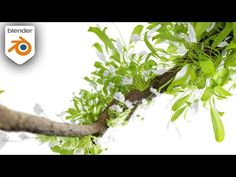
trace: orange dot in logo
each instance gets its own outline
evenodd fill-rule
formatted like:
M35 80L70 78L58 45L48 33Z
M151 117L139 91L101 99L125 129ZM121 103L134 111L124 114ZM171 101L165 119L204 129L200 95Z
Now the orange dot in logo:
M25 39L21 36L19 36L19 39L21 40L14 40L10 42L15 43L12 47L8 49L8 52L10 52L15 49L16 53L22 56L28 55L31 51L32 47L30 43Z

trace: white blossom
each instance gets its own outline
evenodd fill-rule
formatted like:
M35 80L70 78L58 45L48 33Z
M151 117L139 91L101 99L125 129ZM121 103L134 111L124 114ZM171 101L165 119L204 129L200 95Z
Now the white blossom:
M94 100L89 100L89 105L93 105L94 104Z
M116 46L119 53L122 54L123 52L121 42L119 38L116 42Z
M190 24L192 23L188 23L188 27L189 37L190 42L196 43L197 41L195 31L192 25Z
M85 149L78 149L77 151L76 149L75 155L83 155L85 153L84 150Z
M150 90L153 94L157 96L157 97L161 95L158 91L157 93L157 90L155 88L151 87Z
M107 91L110 92L110 90L114 85L114 84L110 82L107 87Z
M142 70L142 75L144 78L144 80L147 80L149 76L149 74L153 71L151 70L144 70L143 72Z
M209 32L213 29L216 24L216 22L212 22L211 25L211 27L210 25L206 31Z
M221 54L224 59L227 55L227 50L223 50Z
M147 52L143 50L144 51L140 51L138 54L139 56L143 56L147 54Z
M66 113L67 112L63 111L55 115L58 117L61 117L65 115Z
M129 109L132 109L134 107L131 101L127 100L126 99L125 104Z
M225 38L225 41L229 40L231 37L229 36Z
M151 71L155 74L160 75L166 72L167 70L164 68L157 70L154 69Z
M123 108L118 105L112 105L110 108L110 109L115 111L119 113L123 112Z
M106 61L106 57L103 53L96 51L96 53L99 59L105 62Z
M228 45L230 45L225 41L221 42L221 43L216 46L218 47L224 47Z
M131 37L131 41L136 42L140 40L140 36L136 34L133 34Z
M219 67L224 67L225 62L222 60L220 63Z
M109 69L110 73L115 74L116 70L113 66L109 66L111 67Z
M122 80L122 85L132 85L133 81L133 79L131 78L124 77Z
M183 55L186 54L187 50L188 51L184 46L180 46L177 50L176 52Z
M202 89L197 89L194 91L194 95L196 98L200 98L202 95L204 90Z
M143 71L142 72L143 77L144 76L148 76L150 73L151 72L153 71L151 70L145 70Z
M125 100L125 99L124 95L120 92L116 92L114 95L114 99L115 99L123 103Z
M34 107L33 106L33 111L34 109L35 114L39 115L45 111L43 110L42 106L37 103L36 103Z
M82 98L83 96L83 92L81 92L78 94L78 98ZM75 95L75 93L73 92L74 97Z
M180 38L184 38L183 39L186 37L186 34L182 32L178 34L179 39Z
M86 111L89 109L87 108L89 107L85 106L82 108Z
M83 109L82 105L79 104L78 106L79 110L83 110Z
M133 58L132 57L134 53L133 52L129 52L128 55L129 58ZM128 62L130 60L125 61Z
M148 104L148 101L146 99L142 99L142 103L140 104L144 105Z
M5 133L1 131L0 132L0 149L4 146L5 146L9 139L9 136Z
M152 37L155 32L159 29L161 28L161 24L158 24L158 25L150 30L147 34L148 38Z
M186 74L188 67L186 64L176 75L175 80L177 80L181 78Z
M103 73L104 78L105 77L109 75L107 74L111 73L107 70L106 69Z
M29 136L28 135L24 133L20 133L19 137L22 141L23 140L29 139Z
M111 134L109 135L108 136L108 140L114 142L115 142L115 139L113 135Z
M198 101L196 101L192 104L191 109L194 110L195 115L198 111L199 109L199 106Z
M190 42L190 40L189 36L185 34L184 37L184 38L186 42Z
M59 143L57 140L55 141L49 142L49 147L51 148L58 145Z

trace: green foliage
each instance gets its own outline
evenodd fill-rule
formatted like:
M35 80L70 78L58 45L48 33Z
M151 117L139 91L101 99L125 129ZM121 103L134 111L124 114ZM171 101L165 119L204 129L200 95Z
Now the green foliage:
M199 64L203 72L208 75L215 73L216 70L215 69L214 63L209 59L205 57L202 57L200 56L199 60L200 58Z
M100 154L102 151L102 149L100 145L98 145L96 141L99 138L91 135L83 137L58 137L52 136L38 135L38 140L43 143L48 142L50 142L49 146L53 152L58 153L63 155L78 154L84 154L89 155Z
M142 91L148 88L153 78L167 70L175 66L179 68L178 73L167 83L160 88L168 87L164 93L171 94L177 98L172 107L173 114L171 118L172 123L183 115L186 116L189 109L192 109L197 102L201 102L204 106L210 110L215 139L220 142L224 139L224 127L221 119L223 112L217 111L215 107L215 100L225 99L233 94L229 93L228 85L231 89L236 87L233 77L235 73L236 59L236 23L212 22L176 23L177 22L157 22L147 24L147 26L137 25L132 32L127 44L119 39L115 40L109 37L106 33L107 28L101 29L97 27L90 27L88 31L95 34L101 41L94 44L99 60L94 63L95 70L90 75L84 78L91 85L91 90L86 90L82 89L79 94L74 96L72 100L73 104L67 111L66 119L70 121L74 124L90 124L97 120L99 115L114 98L117 103L109 108L109 118L107 121L107 126L114 126L123 125L127 123L126 119L132 109L133 105L129 101L124 99L124 95L135 89ZM78 152L86 154L97 154L101 153L102 149L96 140L100 137L90 136L72 138L64 137L46 137L40 136L41 142L50 142L54 144L50 148L55 152L62 154L74 154ZM143 43L146 47L147 51L143 52L138 52L135 50L138 43Z
M185 106L181 108L176 111L171 118L172 123L173 122L183 113L187 106Z
M228 67L232 66L236 66L236 52L232 52L228 57L225 63L225 66Z
M151 29L160 24L163 26L158 30L158 34L152 38L153 44L146 40L145 42L152 54L158 57L161 53L165 53L167 51L172 52L171 44L175 41L175 46L183 46L188 50L183 57L178 57L177 50L173 48L172 56L167 59L166 54L165 58L167 63L171 61L176 65L182 67L170 84L166 92L165 93L180 97L173 103L172 110L174 112L171 118L172 122L177 120L182 114L186 115L188 110L194 102L193 97L189 94L179 95L183 92L186 93L187 91L193 93L196 91L203 90L202 95L198 95L195 100L201 100L204 106L210 105L211 117L216 140L220 142L224 139L224 130L221 118L223 116L223 112L216 111L215 107L213 103L209 104L212 99L225 99L233 94L223 87L232 84L231 88L235 86L231 83L235 71L234 71L236 64L236 41L235 35L236 27L235 23L223 23L219 22L215 23L195 22L190 24L184 23L151 23L148 28ZM170 44L166 51L156 49L155 45L164 42ZM194 31L188 31L192 24ZM196 37L196 40L190 39ZM174 53L177 56L173 56Z
M107 48L111 49L114 52L118 53L115 47L114 46L112 41L105 33L106 27L102 32L102 30L96 27L90 27L88 31L90 32L94 32L102 41L106 47Z
M172 107L172 110L175 111L181 107L183 105L184 105L191 95L189 94L187 95L183 97L182 97L175 102Z
M107 28L101 29L97 27L90 27L88 31L94 33L100 39L102 43L96 42L93 46L96 50L100 61L96 61L94 65L95 69L91 74L91 75L84 78L91 86L91 90L81 89L78 95L74 95L72 102L73 103L71 107L67 109L66 119L70 121L73 124L87 125L96 121L99 115L107 106L115 96L118 93L124 95L134 89L142 91L148 87L152 79L158 75L156 72L158 69L158 59L154 57L149 53L147 52L143 54L139 52L135 53L131 53L130 51L135 49L136 43L141 42L143 26L141 25L136 26L131 35L131 40L133 35L138 36L138 40L135 38L127 45L119 40L114 40L107 36L106 31ZM40 136L40 141L53 143L60 142L60 143L52 147L51 146L52 151L62 154L74 154L78 151L82 151L86 154L97 154L101 152L101 147L92 141L97 137L93 136L89 136L72 138L68 137L54 137ZM126 124L126 119L133 106L128 100L117 100L118 104L108 110L110 118L106 121L108 126L117 126Z
M113 127L121 125L126 125L127 123L126 118L128 115L130 111L129 109L126 110L121 113L117 112L118 111L112 110L110 108L109 113L109 117L111 118L107 120L107 124L109 127Z
M233 30L233 34L234 42L236 42L236 22L233 22L232 25Z
M216 109L214 105L215 104L210 104L211 119L212 121L213 128L215 135L215 137L216 141L220 142L223 141L225 132L224 133L224 129L223 124L221 120L221 116L219 112Z
M173 90L172 91L176 92L176 89L173 87L180 87L184 88L188 83L190 79L190 69L189 65L187 65L183 66L183 67L175 77L171 84L169 86L167 91Z
M224 28L217 36L214 40L212 44L212 48L214 48L224 40L232 30L232 23L226 23Z
M213 92L211 88L207 87L201 97L201 100L204 102L209 100L213 94Z
M200 41L201 37L204 32L206 32L206 30L210 27L211 23L209 22L199 22L194 24L196 25L194 27L196 35L197 41Z
M68 115L67 113L66 119L69 120L74 123L76 122L83 125L90 124L97 120L97 117L101 111L105 110L104 109L111 100L112 98L108 96L106 97L105 97L103 92L102 94L102 91L92 93L86 90L82 89L79 94L79 96L74 96L73 101L73 107L69 108L67 111Z

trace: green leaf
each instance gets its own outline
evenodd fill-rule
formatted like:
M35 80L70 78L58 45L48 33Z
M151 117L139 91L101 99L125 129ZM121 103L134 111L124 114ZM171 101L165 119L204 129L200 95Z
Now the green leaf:
M236 22L233 22L232 24L233 32L233 36L235 43L236 41Z
M119 63L121 62L119 55L115 54L116 55L111 55L110 58Z
M90 153L93 155L96 155L101 154L102 150L100 147L94 146L90 149Z
M212 48L214 48L224 40L232 30L232 24L230 23L226 23L225 27L224 28L217 36L214 40L212 44Z
M96 48L98 52L103 53L103 51L101 45L98 43L96 43L92 46Z
M143 25L137 25L134 29L132 33L133 36L135 34L140 35L143 29Z
M198 42L201 38L201 35L208 29L211 24L210 22L198 22L196 23L195 23L194 27L196 35L197 40Z
M55 136L39 135L36 137L40 142L44 143L49 141L53 142L57 141L57 137Z
M218 86L214 88L215 91L222 96L226 96L224 97L228 96L232 96L233 95L220 86Z
M186 86L186 85L190 79L189 70L189 65L185 65L176 75L174 80L172 81L167 90L168 91L170 91L173 87L178 86ZM179 76L182 75L181 77Z
M150 60L146 62L141 65L142 66L144 70L148 70L153 68L153 67L157 65L157 64L154 60Z
M211 106L210 110L211 112L211 118L214 132L216 141L221 142L224 138L224 133L225 135L224 129L223 122L222 124L221 118L218 112Z
M4 92L4 90L0 90L0 94Z
M74 115L78 113L78 111L77 110L73 108L69 108L67 111L67 113L72 114L70 115Z
M54 152L60 153L62 155L72 155L74 151L70 149L71 150L65 149L62 147L58 146L54 146L50 148L52 149L51 150Z
M231 40L231 41L227 47L226 46L226 50L235 49L236 49L236 40Z
M175 36L172 35L168 32L162 32L164 33L157 34L157 35L153 37L153 40L161 39L165 40L169 40L175 42L183 42L184 40Z
M150 25L146 28L150 30L157 26L157 25L162 23L159 22L154 22L150 23Z
M192 81L195 81L197 79L196 70L194 65L189 65L190 69L189 67L190 80Z
M202 77L198 84L198 88L201 89L203 89L205 87L206 83L207 77L203 77L203 79Z
M190 95L190 94L187 95L179 99L173 104L172 109L174 111L175 111L180 108L183 104L185 104L188 99L189 99Z
M224 114L224 112L222 112L218 111L218 114L222 117Z
M226 60L225 65L227 67L232 66L236 66L236 52L232 52L234 53L230 54Z
M93 80L86 76L87 77L84 77L85 80L89 82L92 86L96 87L97 85L97 83Z
M211 97L213 94L213 92L211 88L207 87L204 92L201 98L202 101L208 101Z
M94 65L96 68L106 70L106 69L101 62L96 61Z
M223 68L214 75L214 79L216 80L217 84L218 85L222 86L226 84L226 83L230 81L230 75L231 73L229 69L227 68L229 67L225 67Z
M100 39L101 40L102 40L106 47L107 47L113 50L118 53L112 42L112 40L106 35L104 31L103 31L97 27L90 27L88 31L91 32L95 33Z
M205 57L201 57L200 61L199 62L200 66L202 70L205 74L210 74L208 75L215 73L216 70L214 65L212 61L209 59Z
M178 48L174 45L170 45L167 49L166 52L170 54L175 53L173 52L177 52L176 51Z
M181 108L176 111L171 118L172 123L173 122L177 120L177 119L183 112L187 106L185 106Z
M147 38L147 31L144 36L144 41L149 50L151 51L154 56L158 56L156 52L156 50L153 46L149 41Z

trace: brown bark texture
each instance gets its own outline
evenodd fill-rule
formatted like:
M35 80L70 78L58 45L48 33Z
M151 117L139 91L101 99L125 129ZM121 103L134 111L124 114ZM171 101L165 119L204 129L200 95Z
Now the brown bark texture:
M96 134L97 135L102 135L108 128L106 124L107 119L109 119L109 115L108 113L109 107L116 103L116 100L112 100L111 102L98 117L97 121L89 125L77 125L65 123L61 123L53 121L49 119L31 114L15 111L7 108L7 107L0 105L0 129L6 131L22 131L40 134L44 135L63 136L77 137L81 136L92 135ZM163 74L158 76L154 78L150 85L146 90L142 91L134 90L125 95L126 100L128 100L132 102L134 106L127 118L128 119L130 118L137 108L141 101L143 99L156 96L150 91L151 86L152 87L158 90L160 88L173 78L180 69L179 67L174 67ZM160 90L160 92L164 92L168 85L167 85Z

